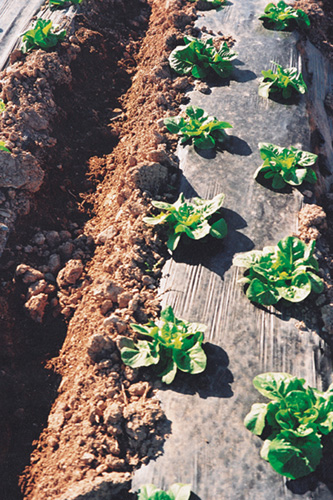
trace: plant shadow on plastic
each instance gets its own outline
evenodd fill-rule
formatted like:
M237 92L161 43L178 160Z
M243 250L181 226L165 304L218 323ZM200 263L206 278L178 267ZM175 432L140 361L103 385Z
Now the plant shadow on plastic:
M204 150L200 150L194 147L197 154L203 158L208 159L213 159L217 157L217 153L223 154L223 152L227 152L234 155L245 156L249 156L253 153L251 149L247 142L240 138L234 135L229 134L227 139L224 144L215 148L208 149Z
M245 83L250 81L254 81L258 76L252 71L248 69L242 69L240 68L246 64L238 59L233 60L233 68L232 72L229 77L225 78L221 80L218 76L213 74L214 73L209 74L205 80L207 84L211 87L219 88L222 87L229 86L231 81L235 81L241 83Z
M229 369L229 358L226 352L220 347L205 341L203 347L207 357L207 366L204 372L199 374L190 376L186 373L178 372L177 376L170 386L163 385L160 390L172 390L179 393L192 395L197 394L204 399L210 397L225 398L229 398L233 396L233 392L231 386L234 380L233 374Z

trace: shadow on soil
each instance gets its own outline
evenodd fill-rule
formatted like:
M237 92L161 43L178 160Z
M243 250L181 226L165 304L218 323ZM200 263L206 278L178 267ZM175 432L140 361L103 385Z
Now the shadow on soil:
M17 303L13 310L17 321L15 328L9 328L4 323L0 336L4 351L12 342L12 351L6 353L0 357L0 396L1 406L0 423L1 427L0 440L0 500L18 500L22 498L22 494L18 485L18 478L24 468L29 462L29 458L34 446L34 440L38 439L40 433L45 426L50 409L57 393L60 377L53 372L45 369L45 361L56 355L65 337L66 326L60 319L54 319L44 326L38 325L24 317Z
M207 368L203 373L196 375L186 374L182 372L178 372L174 382L169 386L162 385L161 390L172 390L184 394L188 394L192 395L197 394L204 399L210 397L225 398L229 398L233 396L231 385L234 380L232 372L228 369L229 363L229 359L227 353L220 347L208 342L203 344L207 357Z

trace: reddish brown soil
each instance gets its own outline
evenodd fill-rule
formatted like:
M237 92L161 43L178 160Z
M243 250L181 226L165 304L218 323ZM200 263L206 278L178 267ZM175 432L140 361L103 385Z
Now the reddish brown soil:
M126 334L129 322L143 321L160 310L155 289L163 258L160 242L141 223L148 201L176 179L177 161L170 151L175 141L170 142L158 120L167 113L175 113L182 97L179 91L189 86L186 77L172 80L166 56L194 17L191 6L182 11L182 1L126 2L111 0L86 2L70 44L64 42L56 53L48 54L37 51L24 60L16 53L12 59L14 64L3 76L2 95L8 107L2 118L3 137L15 156L25 150L35 162L35 170L24 173L34 184L14 179L6 194L5 208L11 209L18 199L26 208L20 212L26 216L17 222L2 259L5 278L1 322L2 339L7 350L3 351L4 404L11 402L4 416L3 442L14 461L4 498L21 498L15 488L16 476L26 463L32 441L40 436L25 472L21 476L20 485L25 499L73 498L94 488L114 494L127 485L133 468L157 455L170 428L157 400L152 398L151 384L121 364L116 344L119 333ZM67 335L59 355L54 358L63 341L66 330L61 314L69 320ZM11 464L6 456L2 473L7 475ZM83 222L92 211L96 214L83 229ZM21 115L32 105L35 115ZM17 450L23 440L26 444L26 453ZM9 414L14 414L13 426L8 425ZM50 407L56 394L60 376L61 382L49 416ZM44 181L38 193L33 197L29 192L36 191ZM17 427L21 429L13 440Z
M1 482L6 485L2 496L4 500L76 499L79 495L94 490L94 498L125 498L132 470L159 454L171 427L154 396L148 374L135 371L122 365L117 348L117 337L128 334L130 322L143 322L160 311L156 288L166 254L161 241L141 223L152 197L170 196L165 187L177 181L177 159L172 153L176 142L167 132L160 120L168 114L175 114L191 81L171 75L167 59L168 52L183 38L184 32L193 33L194 8L182 0L85 0L81 14L76 18L75 35L52 54L37 51L24 60L16 53L12 59L19 58L2 77L2 97L7 103L7 110L0 120L0 136L18 157L19 166L25 164L19 154L28 154L34 167L23 180L14 178L15 186L7 186L1 208L21 214L2 257L3 284L0 299L0 337L2 345L0 381L1 421ZM310 235L319 238L326 224L321 208L302 214L300 233L305 239ZM330 263L331 241L329 232L324 263ZM16 485L19 473L21 494ZM333 205L325 205L329 214Z
M295 4L295 8L300 8L306 12L310 18L311 26L310 30L306 32L312 42L332 61L333 55L333 30L332 32L333 18L332 4L331 0L298 0Z

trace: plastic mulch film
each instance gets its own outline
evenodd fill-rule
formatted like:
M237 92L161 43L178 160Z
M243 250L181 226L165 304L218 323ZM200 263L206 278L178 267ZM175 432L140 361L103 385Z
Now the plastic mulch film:
M172 429L161 456L136 472L132 490L147 482L165 488L176 482L191 483L193 492L202 500L289 500L299 498L325 500L333 498L332 486L312 477L288 482L258 456L262 441L244 428L243 420L254 402L263 401L252 385L253 376L268 371L281 371L305 378L310 385L325 389L331 380L330 351L309 323L302 333L295 326L297 319L307 322L302 305L289 308L259 308L249 302L237 280L242 274L241 270L232 266L232 258L236 253L277 243L282 238L295 232L297 225L297 214L302 204L303 196L296 188L287 193L278 193L264 187L253 179L253 174L261 163L257 142L266 142L311 151L310 131L306 97L302 96L289 105L258 97L258 85L262 70L273 68L271 60L285 67L296 66L308 78L302 59L297 50L298 36L295 32L277 32L266 30L258 19L267 2L260 0L231 0L223 10L206 12L198 21L198 26L235 37L236 42L233 49L239 53L231 81L207 80L211 91L207 96L193 90L189 95L191 104L203 107L209 114L234 125L228 132L232 137L226 148L209 155L196 152L192 146L179 147L180 166L183 172L180 189L186 197L197 196L208 199L221 192L225 193L223 214L229 227L229 233L223 243L218 243L209 248L191 242L166 263L160 291L165 305L172 305L178 317L208 325L205 338L208 357L208 367L205 373L195 376L180 375L171 386L165 386L157 393ZM309 65L314 73L328 67L310 58L322 56L315 50L310 53ZM312 79L328 83L328 75L315 75ZM310 86L309 94L316 103L316 88Z

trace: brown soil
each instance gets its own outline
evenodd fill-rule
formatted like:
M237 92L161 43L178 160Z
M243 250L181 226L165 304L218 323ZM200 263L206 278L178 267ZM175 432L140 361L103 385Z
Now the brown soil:
M159 120L167 113L175 113L188 83L187 78L172 79L165 54L183 37L184 28L195 18L192 6L182 10L182 1L156 2L110 0L85 2L84 9L76 19L75 35L54 53L34 52L24 60L17 51L12 58L13 64L2 74L2 92L7 108L1 119L1 135L16 162L14 173L5 186L2 208L14 215L5 222L13 228L16 214L26 216L17 221L2 258L3 281L1 327L3 369L1 389L4 452L1 483L6 483L3 499L22 498L17 489L17 476L26 464L33 445L30 464L21 476L20 487L26 499L73 498L94 488L113 495L128 485L131 470L159 453L170 428L148 381L121 364L116 345L118 334L126 334L130 322L143 321L160 310L155 289L163 258L159 240L146 231L141 221L150 199L177 179L177 159L169 150L176 142L167 136ZM93 212L94 216L84 227L84 222ZM67 334L63 316L69 320Z
M333 17L332 4L331 0L298 0L295 4L295 8L299 8L303 10L308 14L311 24L311 28L307 30L307 34L312 42L332 61L333 55L333 31L332 33Z
M173 153L176 142L163 126L162 117L176 113L192 80L171 75L167 59L168 52L188 33L194 34L195 9L184 0L85 0L80 14L76 17L75 34L52 54L37 51L23 59L17 52L13 54L12 64L1 76L1 96L7 104L7 110L0 118L0 137L13 152L13 173L0 193L0 212L9 228L13 228L1 261L3 277L0 299L0 337L2 346L0 379L1 423L0 479L4 487L2 499L14 500L75 499L94 490L94 498L126 498L132 470L158 455L171 427L155 398L148 373L130 369L121 363L116 343L120 335L130 335L129 324L156 316L160 308L156 291L161 267L167 255L159 238L141 222L152 198L172 198L168 186L177 183L177 158ZM300 233L305 240L310 236L322 241L322 266L330 269L333 238L321 207L312 206L302 213ZM328 195L325 200L327 216L333 216L333 204ZM323 312L323 325L329 327L329 316L331 308ZM330 296L329 272L326 276Z

